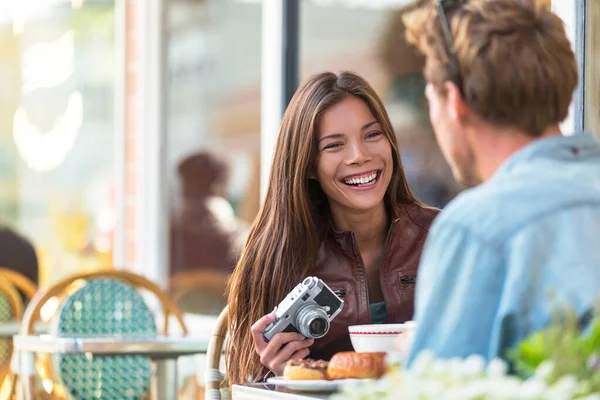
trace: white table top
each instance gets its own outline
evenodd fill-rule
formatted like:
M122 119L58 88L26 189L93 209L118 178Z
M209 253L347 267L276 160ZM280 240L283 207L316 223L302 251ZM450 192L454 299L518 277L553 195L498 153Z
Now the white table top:
M5 322L0 323L0 338L10 338L20 333L21 325L21 321L11 321ZM41 322L34 325L35 332L39 334L48 332L48 326Z
M258 400L262 399L285 400L318 400L330 398L331 394L327 393L292 392L269 384L258 383L257 384L233 385L232 390L232 400Z
M73 354L89 353L101 355L144 355L156 359L165 359L194 354L206 353L208 346L209 338L171 337L141 338L87 338L65 337L55 337L48 335L15 335L13 341L15 349L22 352L37 353L35 352L62 354L68 353Z
M213 316L209 316L192 314L184 314L184 320L188 328L188 337L206 338L210 337L216 325L217 317ZM10 338L20 333L21 325L21 321L10 321L8 322L0 322L0 338ZM179 335L182 333L177 321L172 315L169 322L171 327L170 332L175 335ZM34 327L36 334L48 333L48 324L41 322L37 322ZM163 318L161 314L156 317L157 322L157 326L161 327L163 322Z

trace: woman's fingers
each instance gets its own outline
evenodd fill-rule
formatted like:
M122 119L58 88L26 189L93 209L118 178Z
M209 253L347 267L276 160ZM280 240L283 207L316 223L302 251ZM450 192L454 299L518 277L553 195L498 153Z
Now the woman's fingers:
M290 358L292 360L301 360L305 358L310 354L310 350L308 348L304 348L295 352Z
M252 326L250 330L254 340L255 348L256 352L259 354L267 347L268 342L266 341L262 332L275 318L275 314L267 314L255 322Z
M314 339L305 339L301 341L296 341L290 342L277 353L273 358L271 362L274 366L282 365L286 364L288 360L292 358L294 354L300 351L307 350L308 352L308 347L314 343Z
M259 354L261 357L261 361L263 364L269 366L264 362L270 362L288 343L293 342L300 342L304 340L304 336L298 333L290 332L282 333L275 334L271 340L262 350Z
M263 334L263 330L272 323L275 318L275 314L268 314L256 321L251 328L251 333L253 337L256 351L260 357L261 363L275 373L281 375L284 367L288 360L293 359L304 359L310 352L308 348L314 343L314 339L307 339L302 334L295 332L282 332L275 334L271 340L267 342Z

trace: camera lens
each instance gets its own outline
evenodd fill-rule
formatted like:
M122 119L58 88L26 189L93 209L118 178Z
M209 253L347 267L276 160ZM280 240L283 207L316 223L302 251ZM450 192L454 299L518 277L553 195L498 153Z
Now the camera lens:
M296 315L296 327L304 337L317 339L325 336L329 329L330 325L328 316L324 309L318 305L314 304L309 304L299 309Z
M317 337L321 337L322 336L326 333L327 329L327 319L319 318L314 318L309 324L309 330L313 336Z

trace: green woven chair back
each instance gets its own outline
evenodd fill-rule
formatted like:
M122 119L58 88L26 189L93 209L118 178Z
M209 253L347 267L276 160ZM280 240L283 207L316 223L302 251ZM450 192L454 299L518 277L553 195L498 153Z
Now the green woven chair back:
M54 333L59 337L75 337L84 338L115 337L142 338L155 337L157 333L154 316L137 290L122 281L115 279L95 279L89 281L69 297L62 306L56 319ZM130 399L143 399L149 392L152 374L151 358L140 356L94 356L90 354L66 354L55 356L54 363L58 371L61 383L74 399L80 400L95 399L119 400Z
M13 321L15 317L14 315L13 306L7 294L1 291L0 292L0 323L9 322ZM10 358L12 351L12 338L0 338L0 366L3 366L5 363L10 362Z

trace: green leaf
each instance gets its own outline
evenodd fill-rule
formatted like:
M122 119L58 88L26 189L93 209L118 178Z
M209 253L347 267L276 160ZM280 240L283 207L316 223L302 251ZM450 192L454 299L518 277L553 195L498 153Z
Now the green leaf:
M513 362L515 369L520 376L527 377L532 375L540 364L551 357L551 353L547 344L545 332L539 332L531 335L520 343L517 347L508 353L508 359Z

